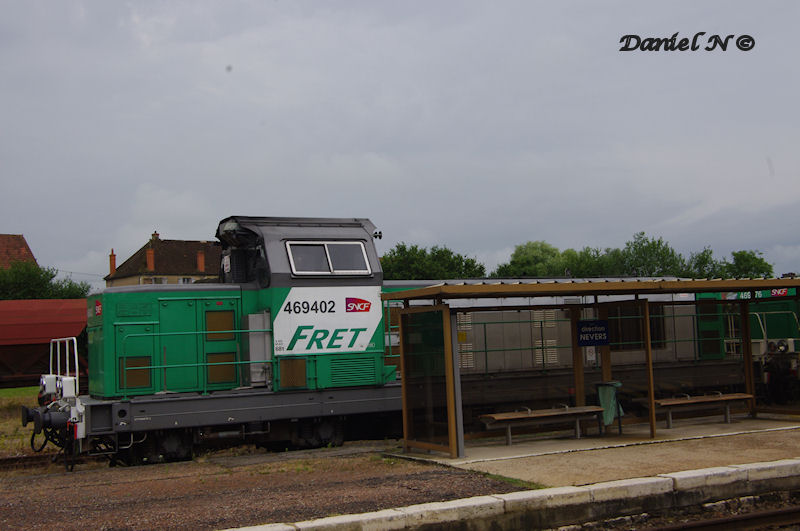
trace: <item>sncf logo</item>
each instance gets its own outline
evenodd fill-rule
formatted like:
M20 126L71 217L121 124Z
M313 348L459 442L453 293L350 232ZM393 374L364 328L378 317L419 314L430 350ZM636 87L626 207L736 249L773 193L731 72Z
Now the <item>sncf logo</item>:
M371 302L369 301L357 298L347 297L346 300L346 312L368 312L371 306Z

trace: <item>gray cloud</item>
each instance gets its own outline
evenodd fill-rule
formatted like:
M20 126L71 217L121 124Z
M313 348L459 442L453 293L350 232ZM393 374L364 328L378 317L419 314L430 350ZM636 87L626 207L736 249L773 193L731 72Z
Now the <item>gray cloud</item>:
M709 244L721 257L736 249L761 249L779 272L799 269L800 239L793 232L799 178L796 20L800 8L788 1L656 5L649 3L442 2L434 3L354 2L335 4L312 2L71 2L54 5L7 2L0 26L0 112L1 232L25 233L40 263L71 271L105 274L111 246L121 258L137 249L155 229L166 238L212 238L218 219L228 215L368 216L384 230L383 251L400 241L425 245L443 244L494 264L506 260L514 244L541 238L560 247L621 246L639 229L661 237L686 254ZM676 31L689 38L696 32L753 35L757 45L749 52L618 52L622 34L669 38Z

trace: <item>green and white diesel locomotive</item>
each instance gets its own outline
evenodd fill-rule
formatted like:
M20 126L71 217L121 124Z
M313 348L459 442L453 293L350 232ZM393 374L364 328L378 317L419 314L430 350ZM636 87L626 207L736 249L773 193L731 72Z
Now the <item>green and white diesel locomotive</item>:
M397 412L401 408L394 364L386 358L383 308L380 297L383 277L373 240L376 227L367 219L287 218L233 216L220 221L216 235L223 247L219 283L113 287L88 298L89 395L77 395L77 361L62 360L71 343L55 351L56 370L42 377L42 407L23 410L23 423L34 422L33 444L37 433L63 449L68 461L78 454L108 454L115 460L138 462L190 457L192 446L202 440L229 437L260 442L281 441L296 445L341 444L347 420L361 415Z

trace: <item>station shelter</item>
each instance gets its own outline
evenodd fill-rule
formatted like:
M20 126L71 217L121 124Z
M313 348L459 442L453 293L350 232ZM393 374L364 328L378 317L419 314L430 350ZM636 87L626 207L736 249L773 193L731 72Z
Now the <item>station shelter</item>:
M510 280L452 281L383 294L384 301L399 306L398 327L403 416L404 448L439 451L454 457L464 457L465 418L475 407L463 408L466 393L472 406L490 401L511 403L506 399L496 399L513 388L513 375L494 380L490 377L489 336L484 322L482 348L465 348L464 320L475 326L469 315L495 311L501 315L540 312L549 304L564 316L562 328L569 331L569 337L560 342L571 353L568 374L572 406L586 406L588 383L587 351L591 351L595 385L622 379L626 386L625 366L611 362L616 355L606 341L592 342L593 336L600 337L614 327L614 318L627 325L619 329L636 330L639 336L634 342L641 351L639 404L649 423L651 439L656 437L656 392L659 377L668 380L679 365L683 379L718 381L720 386L728 373L740 375L734 382L739 390L753 397L745 402L751 415L770 408L756 403L755 395L762 376L754 374L754 338L751 322L762 323L768 316L751 314L751 303L757 303L761 293L779 293L798 306L799 278L770 279L692 280L673 278L624 278L616 279ZM559 371L547 367L550 350L542 328L545 321L540 320L521 329L506 321L496 323L518 335L515 351L528 350L539 367L539 382L558 377ZM481 390L476 391L461 382L472 377L463 371L473 362L476 354L486 354ZM667 359L661 364L663 377L654 374L654 347L664 347L669 334L673 334L674 363ZM666 332L652 328L654 310L667 314L672 327ZM711 306L725 310L719 314L706 310L702 301L720 294L737 294ZM550 392L545 385L524 383L532 389L525 396L542 396ZM691 321L689 337L680 332L680 321ZM800 336L797 312L791 312L794 334ZM768 340L766 329L759 324L758 339ZM691 360L679 364L683 352L690 352ZM624 346L626 334L618 332L616 340ZM721 324L717 331L707 329L710 322ZM715 357L718 362L728 359L736 362L715 365ZM784 407L781 412L796 412Z

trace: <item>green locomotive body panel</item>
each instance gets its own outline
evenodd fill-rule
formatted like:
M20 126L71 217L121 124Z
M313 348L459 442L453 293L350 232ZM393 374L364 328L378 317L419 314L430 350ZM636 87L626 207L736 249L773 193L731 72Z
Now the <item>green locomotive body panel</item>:
M395 366L385 364L383 311L380 297L382 276L368 220L234 217L221 221L217 234L223 244L222 282L214 284L148 285L111 288L88 299L90 394L97 398L122 398L163 393L206 393L248 386L265 386L276 391L382 385L395 377Z
M800 302L796 297L796 290L791 288L783 290L761 291L755 292L755 298L751 300L751 293L702 293L697 295L698 309L697 330L700 348L699 353L701 359L720 359L726 357L726 339L734 342L741 336L739 310L738 306L731 306L730 302L745 299L750 300L750 327L752 341L774 341L784 339L800 340Z
M90 394L98 398L144 395L166 392L201 392L238 387L242 382L237 362L241 361L240 336L241 292L238 286L222 287L205 291L199 285L188 289L137 286L132 288L112 288L89 299L89 338Z

